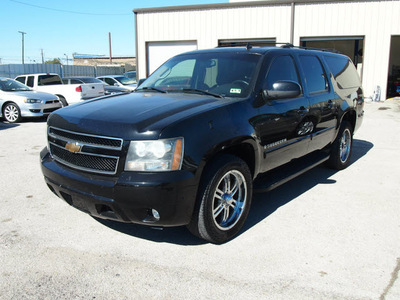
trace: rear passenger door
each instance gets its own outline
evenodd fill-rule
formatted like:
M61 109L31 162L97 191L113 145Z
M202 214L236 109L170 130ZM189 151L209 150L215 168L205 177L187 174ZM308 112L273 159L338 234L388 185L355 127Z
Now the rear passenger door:
M303 156L307 151L309 140L305 135L298 135L299 126L307 115L309 110L309 105L308 100L303 93L297 97L281 99L275 99L267 100L265 104L260 107L257 116L251 120L252 124L264 150L264 162L262 172L264 172L284 164L295 158ZM271 90L274 83L281 81L293 81L302 86L300 79L298 70L294 58L288 54L284 54L272 58L263 77L262 90Z
M308 152L321 149L333 141L335 134L335 130L337 123L337 115L336 111L337 105L337 100L328 80L327 74L320 59L317 55L308 54L306 55L299 55L298 57L305 84L304 85L304 91L308 100L310 105L308 117L304 121L307 126L303 129L308 131L311 136Z

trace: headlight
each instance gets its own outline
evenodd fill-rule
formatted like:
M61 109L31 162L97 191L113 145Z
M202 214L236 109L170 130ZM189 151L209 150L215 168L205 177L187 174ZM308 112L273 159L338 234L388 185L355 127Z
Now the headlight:
M125 171L145 171L152 172L165 171L178 170L181 168L183 156L183 138L176 138L174 139L157 140L147 141L131 141L129 147L125 165Z
M42 101L43 100L35 99L25 99L24 102L27 103L32 103L30 104L35 103L41 103Z

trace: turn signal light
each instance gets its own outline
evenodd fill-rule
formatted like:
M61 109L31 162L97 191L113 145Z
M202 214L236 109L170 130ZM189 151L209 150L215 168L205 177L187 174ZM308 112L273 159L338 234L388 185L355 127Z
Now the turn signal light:
M82 92L82 88L83 87L80 86L76 87L76 92Z

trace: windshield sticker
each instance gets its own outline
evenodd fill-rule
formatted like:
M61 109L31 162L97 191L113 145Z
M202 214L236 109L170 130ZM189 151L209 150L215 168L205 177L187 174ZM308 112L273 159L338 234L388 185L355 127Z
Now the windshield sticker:
M240 94L241 93L241 89L235 88L231 88L230 91L231 94Z

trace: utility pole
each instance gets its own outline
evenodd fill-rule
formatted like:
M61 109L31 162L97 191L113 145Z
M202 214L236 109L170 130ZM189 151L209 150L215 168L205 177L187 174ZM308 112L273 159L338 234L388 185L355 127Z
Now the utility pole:
M24 35L27 33L25 32L19 31L17 32L21 33L22 37L22 64L24 64Z
M111 34L109 31L109 54L110 64L112 64L112 57L111 42Z
M68 55L67 54L63 54L66 56L67 65L68 67Z
M44 53L42 48L41 50L42 64L44 64Z

